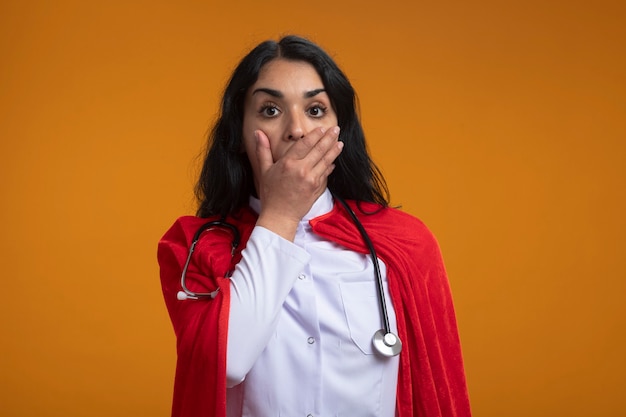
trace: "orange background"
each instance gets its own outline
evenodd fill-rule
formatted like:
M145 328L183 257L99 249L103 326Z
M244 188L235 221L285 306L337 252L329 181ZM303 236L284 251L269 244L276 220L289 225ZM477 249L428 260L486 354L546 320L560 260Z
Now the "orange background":
M389 181L393 203L424 220L440 239L454 292L475 416L626 416L625 310L626 278L626 53L626 14L623 1L502 1L453 2L395 1L233 2L138 0L105 2L4 0L0 6L0 87L1 263L3 300L0 304L0 413L4 416L168 416L175 359L175 341L161 297L155 255L157 240L177 216L195 211L192 189L206 132L215 115L219 95L232 68L248 49L262 40L290 32L308 36L326 48L346 71L359 93L363 120L373 154Z

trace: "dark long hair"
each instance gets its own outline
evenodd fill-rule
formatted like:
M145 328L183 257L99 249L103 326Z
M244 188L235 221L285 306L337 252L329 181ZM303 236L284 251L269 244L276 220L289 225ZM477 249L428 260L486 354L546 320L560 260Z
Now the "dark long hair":
M254 193L254 178L247 154L242 151L244 102L247 91L257 80L261 68L270 61L277 58L306 62L312 65L320 76L337 116L338 124L341 128L341 140L345 143L342 152L335 162L336 167L328 179L328 187L333 194L341 198L377 203L384 206L388 205L388 190L383 176L368 154L363 130L356 111L356 94L349 81L333 60L318 46L306 39L295 36L287 36L277 41L265 41L257 46L239 63L225 89L221 105L221 114L209 136L208 147L199 179L195 190L199 205L197 216L202 217L232 214L242 207L248 204L249 196Z

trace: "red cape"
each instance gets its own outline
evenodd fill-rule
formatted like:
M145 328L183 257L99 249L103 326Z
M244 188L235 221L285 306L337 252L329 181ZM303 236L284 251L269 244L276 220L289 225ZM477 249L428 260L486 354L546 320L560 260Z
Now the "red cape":
M400 417L467 417L471 415L456 321L450 289L438 244L424 224L410 215L391 208L381 209L375 204L349 202L371 238L379 258L386 264L389 290L396 315L399 336L403 343L399 368L396 415ZM256 222L256 214L246 207L237 217L230 217L226 220L236 226L243 237L239 250L231 261L230 245L233 236L219 228L203 236L197 245L187 272L187 286L193 292L210 292L220 287L219 295L211 301L177 300L176 295L180 288L180 277L193 236L199 227L210 219L187 216L179 218L159 242L158 253L164 297L177 338L177 360L172 417L226 417L226 352L230 291L229 280L222 275L241 259L241 252ZM310 222L315 233L357 252L369 253L350 217L337 203L331 212Z

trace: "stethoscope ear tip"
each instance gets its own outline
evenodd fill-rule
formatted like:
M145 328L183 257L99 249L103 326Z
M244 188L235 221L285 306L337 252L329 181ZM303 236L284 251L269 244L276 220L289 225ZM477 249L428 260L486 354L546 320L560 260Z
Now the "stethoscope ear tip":
M177 299L182 301L188 299L188 295L183 291L178 291L177 295Z

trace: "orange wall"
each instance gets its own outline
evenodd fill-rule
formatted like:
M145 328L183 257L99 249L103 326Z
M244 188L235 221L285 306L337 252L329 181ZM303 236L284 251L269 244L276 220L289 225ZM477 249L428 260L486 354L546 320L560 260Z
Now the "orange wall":
M155 256L156 242L176 216L194 212L191 191L206 130L214 116L219 94L231 69L248 48L265 38L291 32L307 35L328 49L345 69L360 94L363 120L375 158L387 176L395 204L424 219L440 239L454 292L475 416L626 416L625 388L626 200L626 15L622 1L527 1L429 2L413 1L221 2L218 6L209 1L104 1L12 1L0 4L0 156L2 232L0 238L3 301L0 305L0 413L4 416L168 416L175 358L174 339L161 297Z

